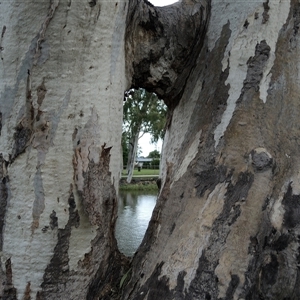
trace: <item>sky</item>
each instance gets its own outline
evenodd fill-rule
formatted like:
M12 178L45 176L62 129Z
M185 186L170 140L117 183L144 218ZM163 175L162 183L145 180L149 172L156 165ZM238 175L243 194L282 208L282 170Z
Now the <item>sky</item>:
M150 2L154 5L157 6L164 6L172 4L179 1L175 0L147 0Z
M141 147L142 151L141 156L147 157L149 153L150 152L154 150L159 150L157 151L161 152L162 144L162 140L160 139L156 144L152 144L150 143L151 137L151 135L147 133L145 133L139 140L138 146Z

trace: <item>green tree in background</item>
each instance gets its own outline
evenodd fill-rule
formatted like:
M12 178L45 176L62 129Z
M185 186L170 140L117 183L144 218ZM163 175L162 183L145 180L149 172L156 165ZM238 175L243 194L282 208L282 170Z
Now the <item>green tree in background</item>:
M164 128L166 120L167 109L162 100L158 99L157 95L153 93L150 93L143 89L138 89L136 90L132 89L127 93L123 107L123 136L122 140L123 152L123 158L125 158L124 152L128 151L127 162L127 182L130 183L132 178L136 154L138 147L138 140L146 133L151 133L151 142L155 143L164 136ZM124 138L127 145L127 150L124 149L123 138Z
M154 158L152 159L158 158L159 160L160 156L160 152L158 150L154 150L150 152L149 151L148 158Z

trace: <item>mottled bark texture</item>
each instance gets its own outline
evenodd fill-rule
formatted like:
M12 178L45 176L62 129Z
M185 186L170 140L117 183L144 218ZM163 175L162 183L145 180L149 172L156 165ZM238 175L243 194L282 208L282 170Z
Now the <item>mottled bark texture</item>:
M126 89L124 39L128 2L51 0L47 1L11 1L0 2L0 52L1 56L0 81L0 280L0 299L112 299L119 296L119 283L123 275L128 269L128 259L119 253L114 235L114 228L117 215L117 195L120 167L120 149L123 93Z
M159 85L163 86L163 76L157 80L152 67L146 68L147 59L141 59L133 64L133 82L155 90L165 99L172 111L172 121L167 130L163 154L165 164L162 189L145 237L132 262L132 276L122 299L299 299L300 216L299 183L299 83L298 61L299 57L299 1L273 2L240 3L211 1L210 21L202 47L197 48L193 65L185 74L186 78L173 86L170 80L160 92ZM164 9L150 8L152 16L157 16L154 38L145 38L151 45L159 34L164 32L160 15ZM137 28L145 28L144 17ZM161 59L152 58L153 49L148 57L156 62ZM170 106L170 98L174 99L176 107ZM280 19L280 12L285 15Z
M158 8L143 0L121 1L52 1L48 6L43 2L0 2L2 36L0 43L1 62L0 126L1 134L0 239L1 243L0 296L4 299L145 299L149 300L188 299L271 299L300 299L300 158L299 46L300 4L296 0L252 1L186 0L168 7ZM118 250L114 234L119 167L123 94L130 86L147 88L164 99L170 110L163 149L161 190L144 240L130 263ZM127 278L120 288L121 277L128 272Z

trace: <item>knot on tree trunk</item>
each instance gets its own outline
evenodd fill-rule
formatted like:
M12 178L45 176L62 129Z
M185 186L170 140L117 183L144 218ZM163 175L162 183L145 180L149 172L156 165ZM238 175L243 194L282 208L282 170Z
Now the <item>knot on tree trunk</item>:
M273 165L273 159L270 153L264 148L257 148L253 150L252 149L251 155L252 165L256 171L262 171L271 168Z

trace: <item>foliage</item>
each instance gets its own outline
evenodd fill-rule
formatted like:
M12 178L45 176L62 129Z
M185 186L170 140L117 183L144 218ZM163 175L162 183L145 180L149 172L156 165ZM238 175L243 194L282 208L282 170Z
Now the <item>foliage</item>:
M151 182L147 184L137 183L125 184L121 184L119 189L121 190L119 191L150 191L150 190L154 191L158 191L158 187L156 183L152 182Z
M120 289L121 289L126 279L129 279L127 278L132 269L131 267L123 276L121 279L120 284ZM127 281L128 283L128 280Z
M153 159L151 163L151 166L156 169L156 168L159 169L160 161L160 159Z
M127 175L128 173L127 181L130 182L132 177L136 154L138 150L138 139L145 133L151 133L151 142L157 142L159 138L163 138L164 134L164 127L166 122L167 108L163 101L158 99L156 94L147 92L143 89L138 89L136 90L132 89L125 94L125 101L123 107L123 136L125 140L124 144L122 140L123 152L123 163L125 163L125 159L127 156Z
M148 154L148 158L154 158L152 159L156 158L160 158L160 152L158 150L154 150L152 151Z
M163 138L164 134L164 128L166 120L166 115L167 113L166 106L162 100L158 99L157 95L153 93L150 93L143 89L139 89L137 90L130 90L127 94L126 100L123 106L123 123L124 121L123 131L127 133L129 138L137 132L144 133L150 133L152 137L151 142L157 142L159 138Z
M123 163L123 164L127 162L128 158L129 151L127 145L127 140L128 138L126 132L123 132L122 135L121 145L122 147Z

